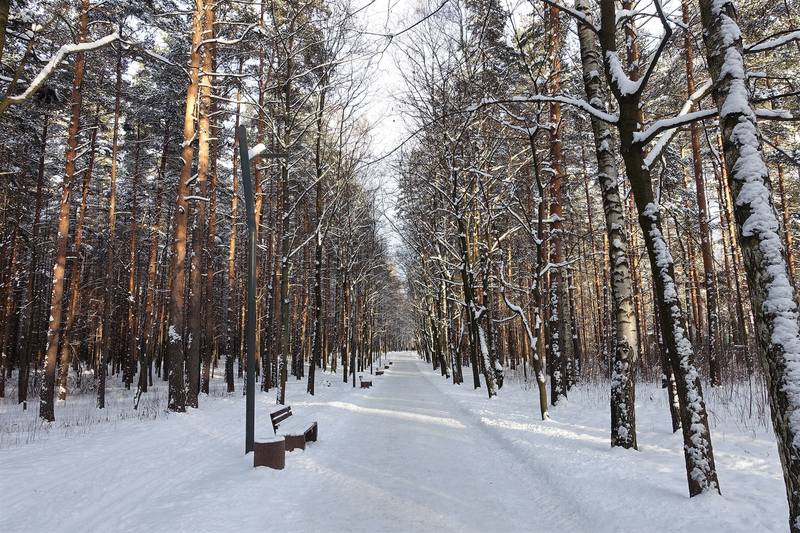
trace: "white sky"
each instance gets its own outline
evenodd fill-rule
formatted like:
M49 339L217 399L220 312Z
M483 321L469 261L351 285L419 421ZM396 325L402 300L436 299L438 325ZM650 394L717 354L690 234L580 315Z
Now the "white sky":
M399 44L412 34L398 36L389 44L387 38L378 36L367 37L377 50L385 49L374 66L367 100L365 117L371 124L374 156L381 157L396 149L409 135L409 131L404 122L396 98L399 93L404 90L404 83L396 59L396 51ZM412 13L420 0L362 0L362 5L369 4L362 14L368 31L385 34L397 34L412 23ZM382 223L383 232L392 248L400 246L400 238L392 229L390 221L394 221L394 206L397 195L397 182L392 170L393 155L371 167L369 174L370 182L381 189L379 205L388 219Z

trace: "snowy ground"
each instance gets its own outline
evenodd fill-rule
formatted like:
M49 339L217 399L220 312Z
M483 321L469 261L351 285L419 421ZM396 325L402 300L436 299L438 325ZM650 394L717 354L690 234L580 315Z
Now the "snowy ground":
M340 376L323 375L315 397L306 396L304 382L289 382L288 399L298 417L319 421L319 441L288 455L285 471L252 468L252 457L243 455L244 400L240 393L202 398L201 408L182 415L166 415L156 394L144 415L132 416L122 400L100 418L78 400L70 400L55 413L62 422L47 429L6 399L0 408L0 532L35 531L328 531L519 531L634 532L657 531L786 531L787 509L775 444L768 428L743 423L725 398L708 399L714 425L712 434L723 495L687 499L680 437L671 433L661 390L640 386L637 408L640 452L609 449L607 393L589 384L575 391L568 402L552 411L553 421L538 422L534 393L511 381L501 392L501 397L488 401L483 390L454 386L410 353L392 354L393 366L366 391L342 385ZM265 432L274 397L272 393L258 396L257 432Z

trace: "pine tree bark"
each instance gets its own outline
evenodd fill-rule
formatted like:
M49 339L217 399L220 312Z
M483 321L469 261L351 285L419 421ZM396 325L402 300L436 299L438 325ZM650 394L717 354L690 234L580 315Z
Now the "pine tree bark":
M97 363L97 378L98 382L97 397L97 408L105 408L105 390L107 365L111 358L112 338L112 315L115 294L114 287L114 272L116 244L116 193L118 166L119 128L121 105L122 81L122 47L119 47L117 53L114 116L112 138L111 163L108 210L108 236L107 243L102 326L102 335L100 357Z
M212 73L216 71L216 47L213 41L204 45L203 68L204 72L203 99L209 121L208 173L208 215L206 237L205 263L204 326L204 337L200 391L209 395L211 366L217 364L217 303L215 297L217 201L217 131L211 121L216 109L213 98L213 88L214 78ZM214 24L215 18L213 2L207 1L205 7L205 31L204 40L215 39Z
M81 201L75 224L73 246L76 258L70 279L67 316L65 322L60 356L59 379L58 400L62 401L66 400L70 357L73 350L72 341L73 330L81 307L81 296L80 283L82 278L84 266L84 254L81 248L84 221L87 207L89 188L95 157L96 140L99 128L99 114L92 128L88 163L83 175Z
M178 412L185 412L187 400L186 384L184 380L184 363L185 359L184 334L186 327L185 293L186 275L186 262L188 226L188 200L194 154L195 120L195 110L197 103L201 54L200 50L203 32L202 22L204 10L204 0L195 0L192 21L192 37L189 62L190 80L187 92L184 113L182 156L183 163L179 179L174 218L173 252L171 270L172 274L169 309L169 327L167 333L169 365L169 409ZM187 361L187 368L192 369L192 361Z
M327 75L323 75L317 103L316 116L315 161L316 182L315 187L315 219L316 227L315 231L314 266L314 307L312 341L312 356L309 366L307 392L313 396L315 392L315 379L316 367L320 365L322 346L322 274L323 268L322 261L324 252L323 245L323 219L324 170L322 163L322 148L323 126L327 88Z
M706 195L702 166L702 157L700 149L700 133L697 123L691 123L690 129L693 169L697 198L699 216L698 220L699 226L703 267L703 278L706 295L708 343L709 380L712 387L721 385L720 363L718 359L721 342L720 336L716 295L716 281L711 238L708 219ZM692 95L695 91L693 45L692 36L687 32L684 38L684 50L686 67L687 89L687 94ZM688 0L682 0L682 17L684 24L689 24L689 5Z
M38 165L36 195L36 202L31 231L31 256L25 290L23 299L20 304L20 333L18 341L18 346L20 357L18 364L18 403L26 402L29 383L29 369L33 348L33 341L34 323L32 310L39 264L39 253L38 240L42 210L44 201L43 195L46 151L48 134L49 117L45 114L43 119L40 154Z
M0 399L5 397L6 378L13 366L13 361L11 357L11 347L15 344L13 336L16 325L18 324L14 293L19 281L19 269L18 271L20 236L19 225L15 224L12 229L11 242L11 253L9 259L4 289L1 327L0 331Z
M210 47L205 43L201 52L202 74L199 78L198 135L198 155L196 179L196 185L199 196L194 202L194 218L192 232L192 244L190 282L190 298L188 319L189 335L187 342L187 360L186 364L187 382L187 406L197 408L201 381L201 364L206 364L208 350L204 337L203 319L207 309L203 292L203 278L209 274L206 264L207 252L206 248L208 179L210 164L210 144L211 130L210 123L213 59L210 54ZM202 41L210 39L213 34L213 8L203 0Z
M136 125L136 136L134 152L134 163L131 192L129 243L128 272L127 314L126 329L128 345L126 350L127 356L123 363L123 376L126 389L130 389L133 382L140 351L139 338L138 299L138 239L139 227L138 222L139 212L138 191L140 179L141 151L141 124Z
M158 253L160 241L162 204L163 198L163 187L165 179L167 159L169 151L170 131L170 123L167 119L164 129L164 138L157 178L157 186L153 202L151 221L150 242L148 256L148 260L144 325L142 331L143 339L139 362L140 372L138 382L138 396L148 391L148 374L150 370L153 358L153 352L156 345L156 296L158 280Z
M232 189L230 215L230 228L227 263L227 278L228 284L225 321L227 330L226 339L225 379L228 393L234 392L235 388L234 375L234 361L238 354L237 317L238 302L237 298L238 290L236 270L236 255L238 224L238 191L239 183L238 171L239 167L238 152L238 139L235 137L233 149L232 174ZM240 122L241 104L241 88L237 86L236 99L235 126L234 131L238 131ZM243 61L240 57L238 69L240 75L242 71Z
M48 328L46 353L44 364L40 400L39 417L47 421L54 421L54 396L56 367L63 308L62 303L64 287L66 260L69 237L69 217L75 174L82 99L81 90L85 69L85 53L79 51L76 55L70 101L71 113L67 136L66 159L59 213L55 250L55 256ZM89 0L81 0L80 7L79 29L77 42L82 43L87 40L89 20Z

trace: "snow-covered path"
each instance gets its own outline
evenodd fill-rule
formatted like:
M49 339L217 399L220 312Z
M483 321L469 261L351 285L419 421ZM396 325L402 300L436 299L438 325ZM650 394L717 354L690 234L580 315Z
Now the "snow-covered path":
M430 381L433 377L412 354L396 354L391 368L368 390L322 385L316 398L302 395L303 383L293 382L290 397L295 415L319 420L321 437L304 451L289 452L285 471L252 468L252 457L242 455L243 400L239 397L215 399L186 414L110 427L96 426L87 434L48 440L0 452L0 531L228 531L499 531L539 530L589 530L579 518L558 509L558 503L546 498L546 491L526 481L513 454ZM264 414L270 407L271 394L259 397L258 414ZM263 430L266 417L257 420L258 431Z
M337 425L335 429L299 460L300 466L310 472L309 486L303 495L287 494L285 498L301 522L305 510L313 509L306 521L322 528L329 519L335 524L349 523L357 531L516 531L524 530L561 531L590 530L580 519L559 508L559 504L547 498L545 490L526 481L519 468L520 463L496 436L444 395L421 369L424 363L409 355L398 355L383 379L377 377L373 389L350 402L332 402L327 409L341 410L346 416L326 417ZM288 502L300 497L298 509Z
M80 531L215 532L354 532L501 531L548 532L739 531L785 531L786 506L773 438L768 432L745 432L721 420L713 436L724 495L687 499L679 435L672 434L660 389L641 388L637 400L640 452L609 448L607 391L604 386L576 388L567 402L552 411L553 420L538 421L534 394L518 381L510 380L499 398L487 400L484 389L452 385L412 353L391 354L394 365L366 391L341 383L341 375L322 374L314 398L305 394L305 381L290 380L286 396L297 417L319 421L319 441L287 455L285 471L252 467L252 456L243 455L244 398L240 393L201 398L201 407L179 415L160 413L156 420L114 420L121 413L108 410L109 422L92 422L78 413L96 413L89 399L76 397L55 409L62 426L36 427L35 439L20 421L35 419L35 412L20 413L16 404L0 402L0 424L24 427L6 433L6 448L0 447L0 532ZM273 391L257 396L257 433L271 431L267 414L274 406ZM723 413L723 404L718 402L712 412Z

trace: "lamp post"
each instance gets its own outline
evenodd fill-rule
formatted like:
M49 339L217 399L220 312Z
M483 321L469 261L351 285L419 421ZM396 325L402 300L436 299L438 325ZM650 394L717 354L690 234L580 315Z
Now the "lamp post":
M245 450L246 454L254 450L255 386L256 298L256 246L255 191L250 170L251 160L258 158L287 158L287 153L267 152L263 144L259 144L251 151L248 147L246 126L240 125L237 132L240 157L241 175L244 192L247 232L247 293L246 334L245 339L247 359L246 406L246 433Z

